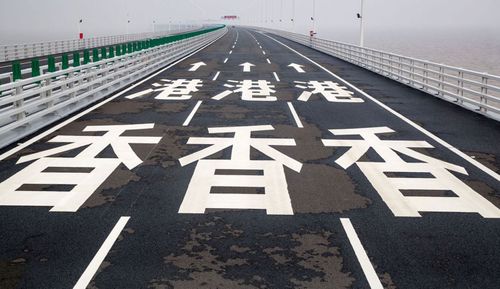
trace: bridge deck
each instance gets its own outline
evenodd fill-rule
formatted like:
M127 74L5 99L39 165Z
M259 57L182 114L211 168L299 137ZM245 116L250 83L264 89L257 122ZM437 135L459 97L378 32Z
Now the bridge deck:
M0 288L73 288L150 288L499 288L500 252L497 248L500 238L499 127L498 123L352 65L281 38L249 29L232 29L219 41L51 128L27 139L19 146L2 151L4 160L0 162ZM118 127L144 124L119 134L111 135ZM214 149L202 155L194 154L212 145ZM184 92L171 86L184 83Z

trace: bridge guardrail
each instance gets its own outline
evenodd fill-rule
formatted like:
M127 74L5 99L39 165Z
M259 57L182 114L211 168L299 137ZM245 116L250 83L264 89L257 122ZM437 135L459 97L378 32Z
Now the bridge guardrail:
M277 35L354 64L409 86L420 90L491 118L500 121L500 76L497 76L452 66L432 62L350 44L317 38L295 33L279 30L256 27L254 28L259 30Z
M88 105L99 100L149 74L223 36L228 31L224 25L215 28L189 33L170 43L152 43L152 47L128 54L106 59L91 63L6 84L0 86L0 148L19 140L45 126L79 110Z
M140 33L119 35L89 38L81 40L77 39L54 41L34 43L3 45L0 46L0 63L17 60L57 54L80 50L112 45L133 41L162 37L177 33L181 33L202 27L200 26L195 26L184 29L176 30L166 32L158 32Z

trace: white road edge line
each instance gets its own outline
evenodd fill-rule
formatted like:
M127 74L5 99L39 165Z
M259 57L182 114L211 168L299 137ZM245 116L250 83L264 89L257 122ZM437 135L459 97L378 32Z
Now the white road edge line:
M340 220L349 240L363 271L371 289L384 289L379 279L375 270L372 265L360 240L349 218L340 218Z
M213 79L212 78L213 81L217 80L218 77L220 73L220 71L218 71L215 75Z
M298 128L303 128L303 125L292 103L291 102L287 102L289 108L295 121Z
M224 61L224 63L227 63L228 59L227 57Z
M23 143L0 155L0 161L1 161L15 153L29 146L39 140L54 132L72 122L107 103L115 99L131 90L141 84L156 76L166 70L189 58L199 52L211 45L224 36L225 34L220 37L180 59L176 61L164 68L144 79L119 92L116 94L107 98L91 107L59 124L45 131Z
M127 223L131 217L121 217L112 230L102 245L77 282L73 289L85 289L93 278L95 274L104 260L107 255Z
M427 136L446 148L453 152L476 167L492 177L498 181L500 181L500 175L479 162L473 159L469 156L453 146L414 122L368 94L332 72L327 69L321 65L290 47L276 39L272 37L262 33L261 34L271 39L292 51L312 63L339 80L343 82L347 85L386 110L396 116Z
M199 108L202 103L201 99L200 101L197 102L197 103L187 118L183 124L183 126L188 126L194 116L196 112Z
M273 72L273 74L277 82L280 82L280 78L278 76L276 72Z

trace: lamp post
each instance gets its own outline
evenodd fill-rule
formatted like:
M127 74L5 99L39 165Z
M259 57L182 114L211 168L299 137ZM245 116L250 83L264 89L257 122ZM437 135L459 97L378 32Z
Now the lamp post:
M311 16L312 24L312 32L314 33L316 32L315 21L316 20L315 17L315 12L316 4L315 6L316 1L314 0L313 0L312 13L312 18Z
M79 19L78 24L78 36L80 40L83 40L83 34L81 26L82 26L83 19Z
M364 47L364 0L361 0L361 6L360 13L357 14L358 19L360 19L360 38L359 45L360 47Z

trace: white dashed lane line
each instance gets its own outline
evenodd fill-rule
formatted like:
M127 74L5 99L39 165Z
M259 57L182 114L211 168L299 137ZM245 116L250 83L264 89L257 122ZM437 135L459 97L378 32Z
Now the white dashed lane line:
M268 57L266 60L270 65L271 63L271 62Z
M229 58L226 58L223 63L227 63L228 59Z
M303 128L303 125L292 103L291 102L287 102L288 106L293 117L295 121L298 128Z
M273 74L277 82L280 82L280 78L278 76L276 72L273 72Z
M349 218L341 218L340 220L349 240L363 271L371 289L384 289L378 277L376 272L373 267L361 242Z
M183 124L183 126L188 126L192 119L202 103L202 101L198 101L197 103L187 118Z
M127 223L131 217L121 217L112 230L94 257L89 264L86 269L77 282L73 289L85 289L91 281L107 255Z
M212 78L213 81L217 80L218 77L220 73L220 71L218 71L215 75L213 79Z

